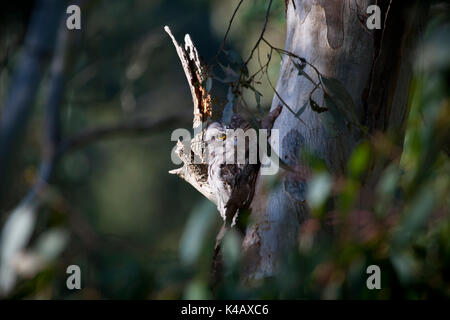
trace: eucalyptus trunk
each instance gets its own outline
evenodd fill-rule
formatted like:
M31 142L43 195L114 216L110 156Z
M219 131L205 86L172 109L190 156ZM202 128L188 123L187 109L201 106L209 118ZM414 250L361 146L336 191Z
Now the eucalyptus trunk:
M287 31L285 50L304 58L316 68L321 74L338 79L345 87L353 99L356 115L361 125L367 127L370 136L378 131L395 133L400 148L403 141L408 108L408 98L416 36L420 22L426 11L426 5L417 2L350 0L286 0ZM246 261L246 273L251 279L274 274L283 256L296 245L301 224L308 216L308 209L305 200L307 178L284 171L281 184L272 190L265 185L263 177L259 177L251 208L253 223L248 227L243 244L243 250ZM343 130L331 135L319 113L307 108L301 115L302 123L285 107L273 126L279 130L279 141L270 141L276 150L275 144L279 143L279 157L292 166L306 165L298 155L303 150L308 150L325 161L331 173L337 176L346 172L347 161L356 145L367 137L361 131ZM272 110L282 103L279 97L295 111L299 110L308 100L314 84L299 74L293 60L286 55L283 60L272 106ZM366 24L368 16L365 9L376 3L381 8L381 29L369 30ZM324 105L322 89L317 89L311 97L320 105ZM372 168L365 180L367 185L374 178L378 169ZM312 71L309 66L304 71Z

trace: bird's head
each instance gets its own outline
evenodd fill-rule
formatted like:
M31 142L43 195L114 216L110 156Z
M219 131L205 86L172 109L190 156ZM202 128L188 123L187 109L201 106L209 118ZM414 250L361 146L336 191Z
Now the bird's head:
M231 163L234 158L236 143L233 133L233 130L227 130L226 127L219 122L212 122L207 128L204 135L204 140L208 157L208 162L213 160L217 162L222 162L229 161L226 163Z
M209 144L216 143L220 143L226 140L227 136L226 135L226 130L222 124L218 122L212 122L207 128L205 132L204 139L204 140L207 145Z

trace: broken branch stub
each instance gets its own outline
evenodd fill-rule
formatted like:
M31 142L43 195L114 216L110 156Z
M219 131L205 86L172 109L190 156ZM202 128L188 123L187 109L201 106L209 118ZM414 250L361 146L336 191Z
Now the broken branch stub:
M212 104L210 96L203 84L206 81L207 77L206 69L201 61L197 51L188 33L185 36L185 43L184 47L180 46L171 32L169 27L165 26L165 30L171 38L176 49L188 82L192 95L194 108L193 128L199 127L203 122L212 117Z
M171 38L177 52L187 79L191 91L193 102L193 129L202 128L204 123L212 116L212 106L211 97L203 85L207 78L206 69L200 60L197 50L188 34L185 35L185 43L184 47L179 45L168 26L165 26L165 30ZM208 183L208 166L203 156L204 145L203 136L203 130L200 133L196 134L192 140L188 142L178 141L174 151L184 164L181 168L169 171L170 174L175 174L190 184L213 203L218 202Z

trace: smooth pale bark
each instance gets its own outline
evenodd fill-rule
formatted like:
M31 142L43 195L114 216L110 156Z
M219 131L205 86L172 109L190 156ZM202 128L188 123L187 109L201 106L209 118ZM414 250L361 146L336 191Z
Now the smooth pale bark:
M322 74L339 79L351 95L355 103L357 116L362 124L368 127L371 132L392 130L399 136L398 142L402 141L407 110L409 85L412 73L412 61L414 42L419 19L426 11L406 2L394 1L377 1L381 8L382 30L368 30L365 25L367 7L376 1L332 0L288 0L287 5L287 32L285 49L305 59L316 67ZM284 172L281 185L271 191L260 176L252 206L253 223L247 230L243 245L246 273L249 278L257 278L274 274L283 254L296 244L301 224L308 215L305 199L306 178ZM325 161L332 173L338 175L344 172L351 152L362 139L361 133L345 131L333 136L329 134L317 113L308 108L301 116L306 125L302 123L285 108L273 126L279 130L279 141L272 141L272 145L280 143L280 157L291 166L302 165L301 159L295 160L302 149L307 148ZM298 111L308 98L313 86L308 80L300 76L291 59L284 57L276 90L284 101ZM320 105L324 105L322 90L316 90L313 97ZM272 105L272 109L279 105L280 101L275 94ZM312 70L308 67L304 70L313 75Z

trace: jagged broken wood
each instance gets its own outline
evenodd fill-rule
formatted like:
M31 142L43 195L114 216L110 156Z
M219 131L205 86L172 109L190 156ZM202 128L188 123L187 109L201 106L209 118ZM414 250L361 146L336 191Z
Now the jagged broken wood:
M165 26L165 30L171 38L176 49L188 82L191 91L193 102L193 129L202 128L208 119L212 117L212 108L211 97L203 85L207 78L206 68L201 61L197 50L188 34L185 35L185 42L184 47L178 44L169 27ZM216 196L210 187L207 181L208 177L208 166L203 156L204 145L203 140L203 131L199 130L202 132L196 134L192 140L183 142L179 140L174 151L183 162L183 167L169 171L170 174L175 174L190 184L213 203L217 204Z
M183 47L179 45L168 26L165 26L165 30L171 38L176 49L179 57L189 85L193 99L194 111L193 126L194 128L199 126L212 116L212 105L210 96L203 84L206 81L207 77L206 69L204 65L201 61L197 51L188 33L185 36L185 46Z

